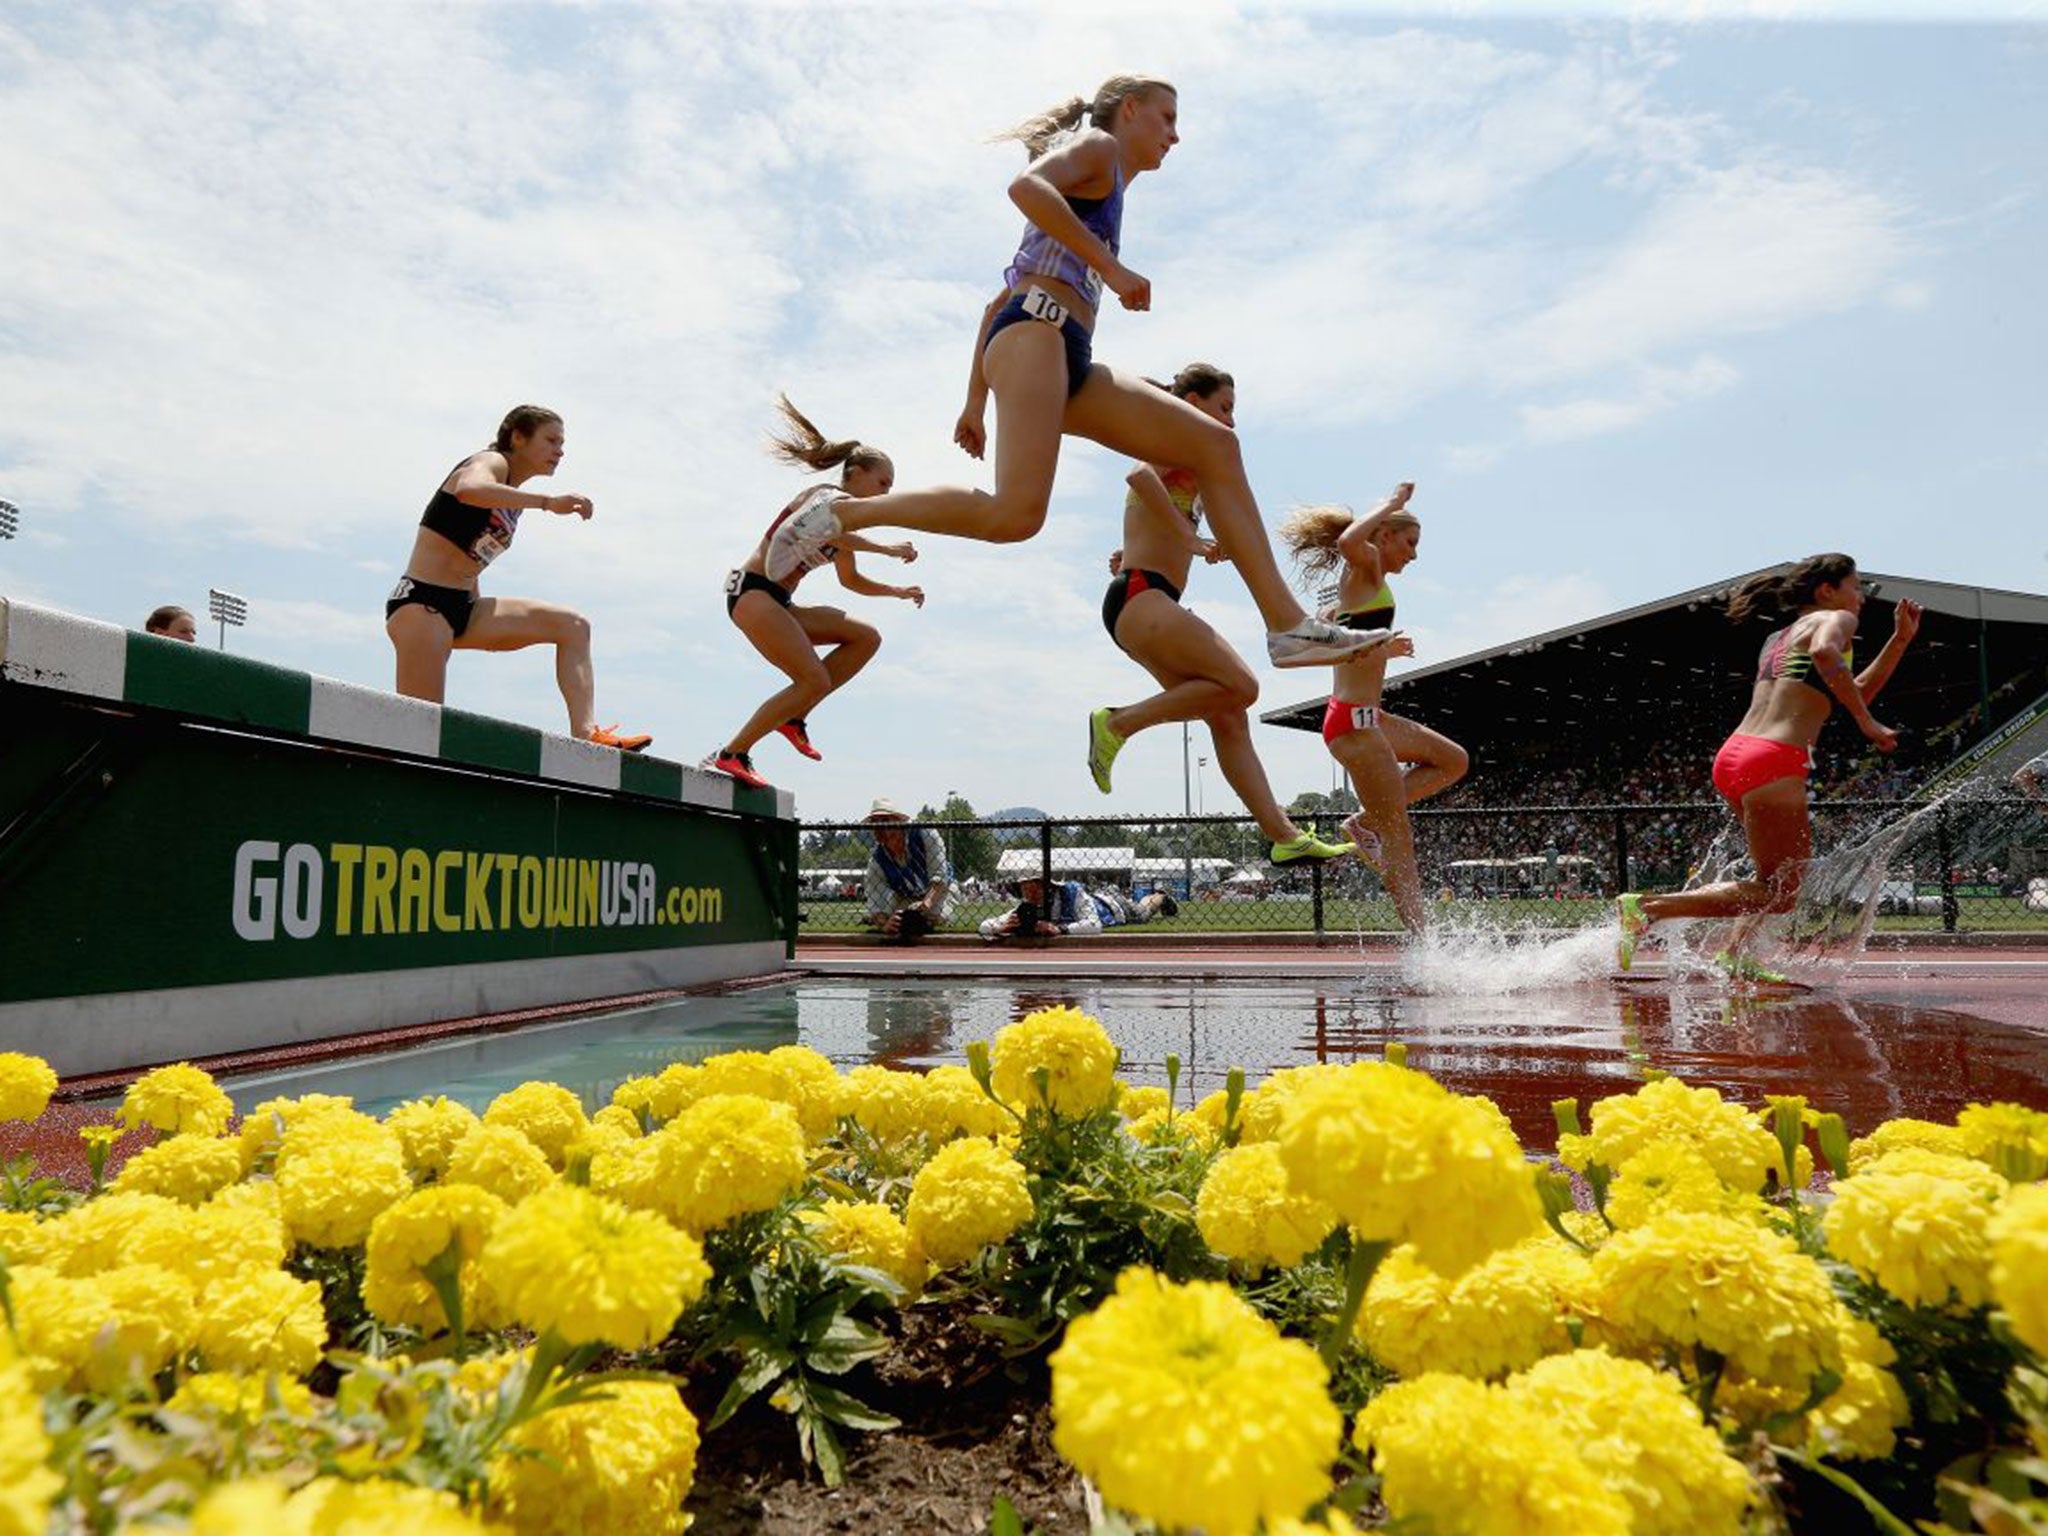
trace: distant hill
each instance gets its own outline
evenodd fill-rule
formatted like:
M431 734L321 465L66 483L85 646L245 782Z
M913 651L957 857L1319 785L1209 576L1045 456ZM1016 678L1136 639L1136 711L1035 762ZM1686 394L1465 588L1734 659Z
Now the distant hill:
M1028 828L1008 832L992 828L990 835L1002 842L1013 842L1027 836L1034 835L1037 823L1048 818L1048 813L1035 807L1021 806L987 812L984 819L993 822L1019 822L1029 824Z

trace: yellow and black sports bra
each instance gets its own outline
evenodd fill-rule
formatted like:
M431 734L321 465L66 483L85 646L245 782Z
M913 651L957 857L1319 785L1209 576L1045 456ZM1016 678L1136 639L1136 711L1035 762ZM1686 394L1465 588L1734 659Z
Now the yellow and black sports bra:
M1334 612L1331 621L1342 627L1356 631L1386 630L1392 627L1395 610L1395 599L1387 582L1383 579L1378 589L1358 608Z
M1760 654L1757 676L1759 682L1787 680L1800 682L1821 692L1827 691L1823 683L1815 678L1813 659L1809 650L1793 650L1789 648L1792 625L1788 625L1767 637ZM1853 670L1853 648L1844 651L1844 662Z

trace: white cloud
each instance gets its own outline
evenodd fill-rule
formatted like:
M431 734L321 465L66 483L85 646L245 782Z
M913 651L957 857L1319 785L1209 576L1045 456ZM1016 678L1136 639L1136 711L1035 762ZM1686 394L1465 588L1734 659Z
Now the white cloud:
M1550 405L1525 405L1519 413L1527 440L1541 444L1581 439L1626 429L1680 404L1700 400L1728 389L1738 382L1741 374L1723 359L1704 355L1684 369L1639 368L1626 394L1604 397L1580 397Z

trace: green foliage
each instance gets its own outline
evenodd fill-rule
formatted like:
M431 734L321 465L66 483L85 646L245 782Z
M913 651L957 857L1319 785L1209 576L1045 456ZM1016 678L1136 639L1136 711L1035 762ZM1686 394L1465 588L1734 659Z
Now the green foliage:
M956 879L971 877L994 878L1001 849L994 835L983 826L939 827ZM963 797L955 793L950 795L941 809L933 812L928 806L920 810L918 819L946 823L974 821L976 814L970 803Z
M55 1179L40 1175L33 1160L25 1155L0 1160L0 1210L26 1212L45 1217L55 1215L78 1203L83 1198Z

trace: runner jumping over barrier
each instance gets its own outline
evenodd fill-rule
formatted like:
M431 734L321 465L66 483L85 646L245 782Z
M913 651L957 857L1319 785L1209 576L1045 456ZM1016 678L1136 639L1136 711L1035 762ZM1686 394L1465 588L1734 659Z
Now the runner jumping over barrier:
M766 787L768 782L753 768L750 749L770 732L779 732L805 757L821 759L807 734L807 713L861 670L880 648L880 632L835 607L793 604L792 591L808 572L830 562L842 587L859 595L902 598L921 608L925 597L920 586L887 586L858 573L855 553L874 553L910 562L918 555L911 543L882 545L843 530L825 539L812 536L818 521L831 518L833 504L885 494L894 481L894 465L885 453L856 439L830 441L785 397L777 398L785 428L770 438L771 451L783 461L816 471L840 468L838 486L812 486L783 508L744 564L726 577L725 592L729 617L757 651L790 678L790 684L770 697L705 765L750 785Z
M1101 612L1111 639L1158 680L1161 691L1131 706L1099 708L1090 715L1088 764L1098 790L1109 793L1113 760L1130 737L1147 727L1172 721L1202 720L1208 726L1222 772L1272 845L1269 857L1275 865L1340 857L1353 851L1352 843L1328 843L1297 826L1278 804L1252 742L1248 711L1258 698L1257 678L1225 638L1179 603L1196 554L1215 562L1220 552L1199 530L1204 509L1193 475L1177 467L1140 464L1129 474L1122 547L1112 559L1112 578ZM1230 375L1202 362L1181 369L1169 392L1227 428L1234 428L1235 383Z
M1624 893L1618 900L1620 931L1617 958L1621 970L1630 969L1638 943L1653 923L1669 919L1737 918L1729 948L1717 957L1735 979L1783 981L1744 955L1743 945L1762 916L1793 910L1812 849L1807 783L1812 749L1836 702L1881 753L1894 750L1897 733L1877 720L1868 707L1885 686L1920 625L1921 605L1903 597L1896 603L1893 632L1874 661L1860 674L1853 674L1853 641L1865 595L1853 558L1829 552L1745 581L1730 597L1727 614L1736 623L1757 614L1797 615L1771 634L1762 647L1749 710L1714 758L1711 781L1741 820L1756 875L1673 894Z
M1362 808L1343 823L1343 831L1382 875L1403 924L1411 934L1421 934L1426 922L1408 807L1451 786L1464 776L1469 760L1464 748L1441 734L1382 707L1387 661L1414 653L1407 637L1392 629L1396 603L1387 578L1404 570L1417 557L1422 524L1408 505L1414 486L1404 482L1386 501L1361 517L1340 506L1299 508L1282 527L1282 535L1306 576L1319 581L1337 575L1338 597L1333 621L1355 631L1392 636L1392 643L1336 668L1322 732L1328 750L1349 776Z
M859 507L837 506L838 525L820 520L817 537L882 525L1001 543L1030 539L1045 522L1063 434L1088 437L1130 458L1184 467L1196 478L1223 553L1237 566L1268 627L1269 659L1281 668L1330 663L1372 642L1306 615L1279 572L1232 432L1175 397L1092 360L1092 332L1105 285L1129 311L1149 310L1152 285L1118 258L1124 195L1133 177L1158 168L1177 140L1177 93L1162 80L1120 74L1088 98L1077 97L998 136L1024 142L1032 162L1010 185L1010 197L1029 221L1001 292L984 311L965 405L954 438L972 457L981 458L986 444L984 417L988 395L996 399L995 489L938 488L876 496Z
M590 622L574 609L530 599L480 596L479 574L512 543L522 512L538 510L590 520L595 510L590 498L574 493L548 496L519 488L528 480L551 476L565 454L563 418L547 408L522 404L506 415L491 446L463 458L446 477L423 512L405 573L388 600L386 629L396 651L396 693L436 703L444 701L448 658L453 649L508 651L543 643L556 647L556 674L575 738L634 752L644 750L653 738L595 724Z

